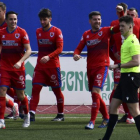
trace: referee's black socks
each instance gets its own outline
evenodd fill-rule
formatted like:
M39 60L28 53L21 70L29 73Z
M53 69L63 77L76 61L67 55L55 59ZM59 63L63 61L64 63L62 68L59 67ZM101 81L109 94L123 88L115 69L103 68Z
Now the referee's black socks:
M106 132L102 140L109 140L115 126L118 120L118 115L116 114L110 114L109 122L107 128Z
M138 130L140 136L140 115L139 115L134 118L136 126Z

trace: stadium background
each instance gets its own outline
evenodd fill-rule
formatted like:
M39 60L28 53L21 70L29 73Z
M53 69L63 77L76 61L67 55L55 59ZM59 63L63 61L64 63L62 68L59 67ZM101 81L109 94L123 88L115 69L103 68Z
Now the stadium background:
M40 21L39 23L38 13L41 8L49 8L52 12L52 25L56 26L61 29L64 37L64 46L63 51L74 51L79 42L84 31L90 29L90 25L88 22L88 14L92 11L100 11L102 15L102 26L109 26L112 20L117 19L116 10L116 5L121 2L127 3L129 7L134 7L140 10L140 5L138 0L133 1L123 0L124 1L116 0L105 0L107 1L99 0L98 1L92 0L25 0L6 0L2 1L7 5L7 12L12 10L18 13L18 25L26 30L29 36L31 44L32 51L38 51L37 46L36 36L35 35L36 29L40 27ZM71 85L69 85L69 89L63 89L63 93L67 96L64 104L71 105L80 105L84 104L89 105L91 104L91 99L90 94L86 88L87 86L87 80L88 79L84 78L85 86L84 90L80 89L76 91L76 87L73 89L71 89ZM77 67L74 67L75 64L70 57L66 58L68 59L66 63L62 61L64 61L66 55L62 55L64 56L60 59L61 63L61 71L67 75L71 72L71 75L64 77L66 81L71 80L73 72L75 75L75 77L81 79L77 76L86 75L86 59L84 59L80 62L76 63ZM26 79L27 77L26 84L26 91L29 96L31 96L31 91L32 83L31 85L33 71L36 61L36 57L31 57L26 62ZM108 99L112 89L113 85L112 72L110 72L106 82L106 86L103 91L102 97L108 105ZM55 98L53 94L49 94L41 94L41 100L40 105L52 105L56 103ZM67 62L71 63L70 68L73 67L70 72L67 68ZM44 93L48 92L50 93L50 89L44 89ZM76 102L79 101L79 97L82 98L81 102ZM84 50L86 52L86 46ZM76 71L78 74L80 75L76 75ZM75 95L75 99L73 98ZM72 83L72 81L69 82ZM63 86L63 81L62 84Z

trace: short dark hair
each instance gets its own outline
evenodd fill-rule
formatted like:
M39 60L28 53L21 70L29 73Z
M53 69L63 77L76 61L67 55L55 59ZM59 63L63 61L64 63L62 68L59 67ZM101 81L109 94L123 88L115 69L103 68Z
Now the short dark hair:
M128 11L132 11L135 10L138 14L138 10L136 8L132 7L128 9L130 10Z
M126 12L128 7L129 6L125 3L119 3L118 5L123 7L123 11Z
M50 11L50 9L42 8L39 12L38 14L39 18L47 18L45 17L50 18L52 17L51 9Z
M92 16L99 15L101 16L101 13L98 11L93 11L89 13L89 19L93 18L92 17Z
M119 22L123 22L123 21L127 24L132 24L132 27L134 25L133 18L131 16L127 15L126 16L120 17Z
M10 11L6 13L6 20L8 17L8 15L13 14L17 15L18 17L18 13L17 13L13 11Z
M6 9L6 5L2 2L0 2L0 6L3 11L7 10Z

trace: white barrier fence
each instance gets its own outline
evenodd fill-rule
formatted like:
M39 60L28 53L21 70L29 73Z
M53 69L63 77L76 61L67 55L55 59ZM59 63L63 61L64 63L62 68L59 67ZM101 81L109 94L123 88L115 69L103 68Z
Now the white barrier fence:
M65 101L65 105L83 105L81 104L87 105L91 105L92 103L91 98L91 94L88 90L87 76L86 71L86 58L83 57L83 58L78 61L74 61L72 57L60 57L61 68L62 88L61 88L64 95ZM35 56L36 57L31 57L25 62L26 72L26 90L25 90L28 95L31 96L32 84L32 77L34 68L36 64L37 57ZM43 88L40 95L40 100L39 105L53 105L56 103L56 99L55 96L49 87L43 87ZM102 91L102 95L101 93L102 98L106 103L108 106L109 102L109 97L114 85L113 79L113 75L112 71L109 71L109 73ZM60 55L64 55L66 53L64 53Z

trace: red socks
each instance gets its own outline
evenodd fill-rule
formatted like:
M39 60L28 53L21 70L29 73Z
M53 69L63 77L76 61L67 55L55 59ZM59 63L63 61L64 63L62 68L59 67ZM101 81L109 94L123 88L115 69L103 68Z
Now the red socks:
M42 88L42 86L40 85L33 85L32 92L32 96L30 102L30 111L32 111L36 112L36 109L38 105L40 97L40 92Z
M106 107L106 105L102 98L101 97L100 95L100 111L103 116L104 119L109 119L109 116L108 111Z
M21 101L22 106L23 104L23 109L25 114L28 114L29 110L28 101L27 97L25 95L25 99L24 97L23 101Z
M95 120L97 116L100 106L100 94L93 92L92 95L92 104L91 113L91 117L90 121L94 122L92 123L95 124Z
M61 88L52 88L53 91L56 97L57 101L57 105L58 113L63 113L64 111L64 97L61 91Z
M6 102L6 107L12 108L14 105L14 104L9 98L7 104Z
M6 98L4 97L0 97L0 119L4 119L4 116L6 104Z

